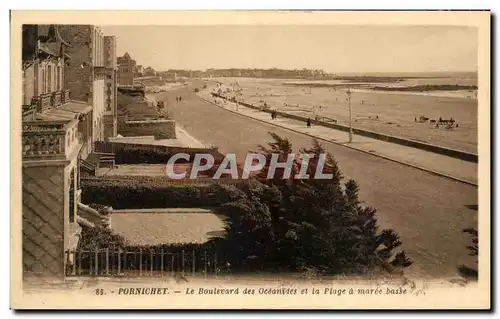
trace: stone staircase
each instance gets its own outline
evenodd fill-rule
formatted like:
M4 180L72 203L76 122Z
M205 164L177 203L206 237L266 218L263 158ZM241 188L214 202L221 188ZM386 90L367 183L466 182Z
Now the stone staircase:
M115 154L113 153L93 152L88 156L87 160L95 164L97 168L101 168L106 167L112 168L115 167Z
M80 167L82 174L86 175L95 176L98 167L94 162L86 160L81 160L80 165Z
M82 203L78 203L78 219L79 224L83 224L85 226L90 227L94 227L111 228L111 218L110 214L106 215L100 214L97 210L90 207Z
M81 160L80 165L82 175L91 176L97 176L97 173L100 168L107 168L111 169L116 167L115 162L115 153L110 153L92 152L85 160Z

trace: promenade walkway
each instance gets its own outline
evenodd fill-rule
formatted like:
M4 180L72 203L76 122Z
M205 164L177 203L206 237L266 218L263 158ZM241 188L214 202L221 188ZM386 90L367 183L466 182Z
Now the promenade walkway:
M217 99L218 103L214 104L214 98L209 96L209 91L203 91L198 94L201 98L226 110L264 122L307 135L320 140L329 141L335 143L370 154L381 157L445 176L470 184L477 185L478 181L478 164L410 147L361 136L357 135L353 135L353 142L349 143L349 137L348 133L326 127L315 125L311 127L307 127L305 122L281 117L272 120L270 114L230 102L224 103L222 99Z

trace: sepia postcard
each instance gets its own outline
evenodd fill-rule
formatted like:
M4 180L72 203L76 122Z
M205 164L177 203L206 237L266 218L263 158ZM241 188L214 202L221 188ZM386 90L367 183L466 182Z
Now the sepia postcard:
M490 244L490 11L11 11L11 309L490 309L491 269Z

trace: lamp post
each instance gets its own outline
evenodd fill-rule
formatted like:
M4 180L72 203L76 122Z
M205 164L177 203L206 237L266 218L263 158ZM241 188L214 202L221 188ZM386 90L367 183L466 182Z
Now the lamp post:
M232 84L233 92L234 102L236 105L236 111L239 111L239 106L237 98L237 94L235 90L235 83Z
M349 87L348 86L347 92L349 107L349 143L352 143L352 114L351 99L351 95L352 93Z

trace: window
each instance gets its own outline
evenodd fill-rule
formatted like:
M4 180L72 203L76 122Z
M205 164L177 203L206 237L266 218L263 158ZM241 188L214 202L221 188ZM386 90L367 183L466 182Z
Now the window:
M52 87L51 83L52 77L52 70L51 65L48 65L47 74L47 93L51 93L52 91Z
M46 79L45 70L42 66L42 77L41 75L42 81L42 88L40 93L46 93Z
M69 221L74 223L75 219L75 173L74 169L72 169L70 175L70 180L69 199Z
M56 91L57 91L61 90L61 67L59 66L57 66L56 81L56 89L55 87Z

